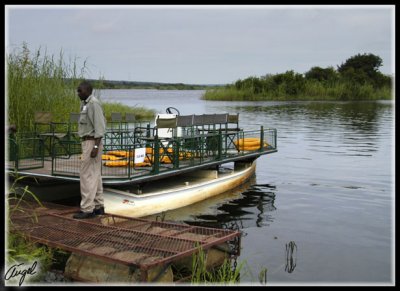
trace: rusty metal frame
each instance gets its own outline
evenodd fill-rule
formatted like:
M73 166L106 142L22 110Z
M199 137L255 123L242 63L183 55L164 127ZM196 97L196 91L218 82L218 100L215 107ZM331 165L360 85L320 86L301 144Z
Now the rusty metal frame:
M44 203L45 207L40 207L33 211L35 207L25 205L27 212L14 212L10 214L11 222L9 230L13 232L19 232L32 241L76 253L99 258L108 262L122 264L139 268L141 272L142 280L147 280L147 270L156 266L170 264L174 261L191 255L199 251L199 247L205 250L222 243L235 241L240 243L241 232L232 230L203 227L175 223L154 221L138 218L131 218L119 215L106 215L92 219L78 220L72 218L72 214L77 211L79 207L63 207L55 208L54 203ZM117 258L111 256L126 251L132 251L145 254L146 256L137 260ZM102 254L92 251L95 247L108 246L115 250ZM121 221L120 225L103 225L104 220ZM147 230L156 227L166 229L162 232L151 233ZM82 243L94 244L91 250L83 248ZM190 239L185 235L193 235ZM239 256L237 252L234 256ZM240 247L236 250L240 251Z

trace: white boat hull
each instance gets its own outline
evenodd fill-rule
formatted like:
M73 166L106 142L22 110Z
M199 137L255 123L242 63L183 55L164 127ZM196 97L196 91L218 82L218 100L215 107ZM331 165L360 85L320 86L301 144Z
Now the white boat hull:
M187 206L193 204L235 188L246 182L255 172L256 163L255 162L243 169L234 171L228 175L220 177L215 176L199 183L187 183L177 187L166 189L145 194L135 194L115 189L108 188L104 189L104 203L106 213L120 215L134 218L147 216Z

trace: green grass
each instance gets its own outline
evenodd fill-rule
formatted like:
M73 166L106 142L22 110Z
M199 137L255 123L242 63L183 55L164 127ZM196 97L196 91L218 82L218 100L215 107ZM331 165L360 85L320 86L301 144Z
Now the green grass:
M37 261L37 267L35 267L36 274L31 276L26 276L24 282L38 282L42 281L46 273L50 268L53 262L53 258L54 250L46 246L37 244L28 240L23 234L19 232L12 233L8 232L6 251L6 260L7 270L16 265L23 264L25 269L29 268ZM13 183L9 187L6 198L7 204L7 211L8 225L11 226L13 222L12 216L19 213L23 215L27 214L25 208L23 206L27 203L27 199L36 201L38 206L43 206L37 197L29 190L28 186L24 187L17 186L18 184L24 177L20 177L15 179ZM19 284L20 276L16 276L15 280L9 280L8 283L15 284ZM37 216L29 210L29 214L34 214L30 219L37 221Z
M250 274L254 281L253 275L246 261L246 260L241 261L236 267L234 266L235 262L234 259L225 259L222 265L209 269L206 268L207 254L201 247L198 247L198 252L192 256L191 279L191 285L239 285L241 276L242 276L246 273ZM258 282L262 285L267 285L267 268L263 267L259 272L258 277Z
M192 269L191 284L195 285L198 284L212 284L216 283L231 284L235 284L240 282L240 272L245 262L243 262L234 269L230 260L225 259L222 265L218 267L208 270L206 267L207 253L200 247L198 247L199 251L193 255L192 260Z
M109 102L102 102L103 106L103 109L108 121L110 121L111 113L116 112L120 112L124 117L125 113L132 113L134 114L136 119L141 120L147 120L152 119L155 115L156 114L154 110L147 109L143 107L135 107L129 106L116 102L111 103Z

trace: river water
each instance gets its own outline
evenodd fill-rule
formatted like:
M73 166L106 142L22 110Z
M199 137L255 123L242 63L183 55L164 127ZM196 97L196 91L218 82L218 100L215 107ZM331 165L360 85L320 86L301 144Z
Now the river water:
M151 108L163 114L168 106L176 107L183 114L224 113L240 113L240 127L257 130L260 126L278 128L278 152L260 157L257 161L256 176L250 183L237 190L201 204L165 214L165 219L174 219L209 227L238 227L242 232L241 253L237 263L242 265L241 282L245 284L259 284L259 273L266 268L267 285L373 285L392 284L394 280L394 103L390 101L363 102L226 102L201 100L202 91L122 90L102 90L99 95L103 101L116 101L127 105Z
M267 285L393 285L394 278L394 101L360 102L226 102L201 100L202 91L124 90L103 90L98 93L103 101L119 102L126 105L150 108L162 113L170 106L177 108L181 114L226 113L240 113L240 127L247 129L258 129L260 125L278 129L278 152L260 157L257 161L256 175L250 183L236 190L200 204L177 211L165 213L166 220L179 220L203 226L218 227L236 227L242 231L241 250L238 265L242 264L241 283L258 285L260 271L266 268Z

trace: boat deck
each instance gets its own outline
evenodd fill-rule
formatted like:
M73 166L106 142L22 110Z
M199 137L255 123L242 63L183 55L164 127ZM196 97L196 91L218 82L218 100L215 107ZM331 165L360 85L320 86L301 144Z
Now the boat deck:
M77 212L79 208L45 202L42 206L34 202L23 201L16 210L14 203L10 203L10 231L21 233L30 240L78 254L97 258L109 262L132 266L141 270L142 281L148 281L147 271L156 266L167 266L183 258L190 257L201 249L206 250L227 243L230 248L229 252L232 258L238 256L240 251L240 232L232 230L201 227L168 222L161 222L135 218L128 218L123 216L106 214L91 219L79 220L72 218L73 213Z
M252 161L263 155L277 152L276 129L265 129L261 126L261 130L229 132L214 132L196 135L167 138L136 136L134 131L132 137L124 132L107 132L104 139L104 159L102 163L102 169L103 185L118 185L142 183L207 168L217 167L222 164L240 161ZM20 175L41 178L50 178L62 180L79 181L81 146L79 140L62 140L55 138L46 145L42 139L33 136L29 138L18 138L14 140L9 140L10 150L9 158L6 162L6 169L10 172L14 172ZM238 142L251 139L261 141L258 146L246 146ZM139 163L136 155L139 150L146 153L144 161ZM121 156L113 156L116 160L106 160L113 153Z

